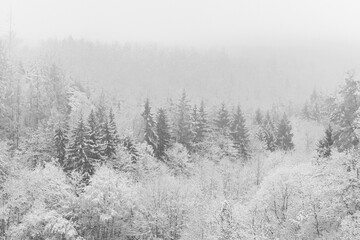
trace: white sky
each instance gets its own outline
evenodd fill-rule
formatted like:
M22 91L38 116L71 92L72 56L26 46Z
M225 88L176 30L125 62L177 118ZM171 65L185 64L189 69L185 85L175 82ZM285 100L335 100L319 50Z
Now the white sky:
M360 1L340 0L175 0L46 0L0 0L0 35L5 36L9 27L9 12L12 7L13 28L18 38L34 41L55 37L64 38L70 35L76 38L81 38L111 42L115 41L124 42L132 41L143 42L153 42L171 44L212 45L255 44L275 44L332 41L344 43L360 44Z

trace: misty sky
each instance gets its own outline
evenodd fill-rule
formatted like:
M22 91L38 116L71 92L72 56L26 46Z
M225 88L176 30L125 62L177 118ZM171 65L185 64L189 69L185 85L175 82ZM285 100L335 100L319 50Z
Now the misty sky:
M268 44L291 44L329 41L344 44L357 44L360 40L360 1L338 0L227 0L132 0L125 1L117 0L6 0L0 0L0 34L4 37L8 33L10 9L12 9L13 28L18 38L28 40L32 42L53 37L64 38L70 35L75 38L84 38L90 40L98 40L108 42L151 42L182 45L212 45L221 46L241 44L245 45Z

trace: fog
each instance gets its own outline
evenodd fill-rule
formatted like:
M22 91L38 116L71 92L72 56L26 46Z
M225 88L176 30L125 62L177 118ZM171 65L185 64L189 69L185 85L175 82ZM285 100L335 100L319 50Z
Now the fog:
M120 88L126 82L131 81L135 89L131 88L130 92L141 92L145 77L153 85L162 85L163 91L156 92L164 97L175 89L168 76L176 75L176 89L186 88L195 96L225 96L231 100L252 102L257 104L288 100L302 102L315 88L328 93L333 91L343 79L345 72L359 68L360 59L359 54L360 30L357 25L360 20L358 12L360 4L356 1L296 1L274 0L237 1L197 0L172 1L162 0L147 1L143 0L127 1L66 0L62 1L44 0L27 1L23 0L6 0L1 2L0 13L0 34L3 39L8 39L10 28L21 57L38 54L57 56L52 61L61 62L71 74L75 74L80 81L114 89ZM109 44L108 47L116 45L121 48L128 46L137 46L133 56L143 54L141 49L152 49L155 58L166 65L175 65L177 74L169 72L175 69L169 66L161 68L157 65L151 64L151 59L146 63L132 62L114 49L106 51L97 44ZM96 56L97 66L89 65L86 59L94 57L90 52L74 48L69 48L55 44L49 49L48 39L55 41L69 38L95 44L96 51L103 57ZM135 72L114 70L122 67L118 59L109 57L109 51L114 55L118 54ZM74 56L79 62L75 65L69 54L64 58L64 52L85 51L83 56ZM108 61L112 61L109 73L102 66ZM168 60L160 55L165 52L170 53ZM201 82L207 82L208 87L204 89ZM78 72L88 72L86 78ZM212 65L211 59L216 59L216 66ZM97 77L106 75L106 80ZM176 61L180 61L183 65L176 65ZM196 78L198 83L192 84ZM44 48L51 52L45 53Z

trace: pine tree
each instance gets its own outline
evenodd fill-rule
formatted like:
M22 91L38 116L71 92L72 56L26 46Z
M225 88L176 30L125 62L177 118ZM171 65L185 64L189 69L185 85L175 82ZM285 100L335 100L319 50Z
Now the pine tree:
M275 127L268 111L267 113L264 120L262 125L260 134L260 138L265 144L266 150L271 151L271 152L275 151L276 146L275 145Z
M261 125L263 121L263 117L262 113L260 109L257 109L255 113L254 123L259 126Z
M167 119L166 113L164 109L160 108L158 111L157 118L156 129L156 133L158 138L157 145L156 157L160 159L162 159L165 157L165 153L167 149L171 146L171 138L170 131Z
M183 145L189 150L191 150L191 141L192 137L191 128L190 106L185 92L184 90L182 96L180 99L177 109L175 128L174 134L176 141Z
M231 123L230 134L234 143L234 147L238 150L238 154L245 160L247 160L250 158L249 145L249 135L247 127L246 129L245 119L240 107L241 106L238 106L235 113L234 112L233 118Z
M65 131L60 127L58 127L55 131L54 140L55 156L60 165L60 166L64 167L66 158L67 146L68 140Z
M194 105L193 110L191 116L191 129L193 138L192 141L195 144L200 142L200 134L201 136L200 127L200 117L199 112L196 105Z
M209 131L209 128L208 124L207 115L205 111L205 108L204 103L202 100L201 103L199 111L199 125L198 129L197 136L198 141L203 141L206 135Z
M86 154L89 159L94 162L101 162L101 158L102 158L101 154L100 133L97 131L99 130L94 111L92 110L88 118L88 124L86 130L86 146L87 144L86 150Z
M149 99L146 99L144 107L144 113L143 111L142 116L144 119L144 138L145 142L153 148L154 153L156 152L157 146L156 147L157 137L154 128L155 128L155 124L153 116L151 112L151 109Z
M86 136L86 128L82 116L81 116L78 123L77 127L73 131L72 142L70 143L68 156L69 156L65 169L68 171L76 171L84 175L83 180L87 183L90 177L94 173L95 169L95 163L91 161L88 157L86 153L87 149Z
M136 163L137 160L139 156L140 156L138 151L135 146L132 139L128 136L122 140L123 146L130 155L131 157L132 163Z
M113 157L116 156L116 153L119 142L120 144L119 135L118 137L114 116L111 109L110 108L109 116L104 118L104 124L103 122L101 142L103 146L103 152L102 150L103 156L104 156L108 159Z
M326 158L330 156L331 155L332 147L334 143L334 140L333 131L330 125L329 125L325 132L325 134L324 138L319 141L317 145L317 149L318 157L321 158Z
M221 134L228 135L229 131L230 123L230 119L229 114L224 103L222 103L221 107L218 112L217 117L214 122L216 128Z
M336 107L332 114L331 118L331 122L337 126L337 131L333 134L337 137L335 142L337 146L339 151L343 151L358 147L360 141L355 131L358 127L358 116L360 104L360 82L355 80L353 72L348 74L345 85L339 93L340 98Z
M294 147L294 145L292 141L293 134L291 132L292 128L290 122L287 118L286 114L284 113L283 117L280 122L277 129L276 136L276 141L275 143L277 148L281 150L288 151L293 149Z
M311 116L310 115L309 105L307 101L306 101L302 110L301 114L303 118L307 120L310 119Z

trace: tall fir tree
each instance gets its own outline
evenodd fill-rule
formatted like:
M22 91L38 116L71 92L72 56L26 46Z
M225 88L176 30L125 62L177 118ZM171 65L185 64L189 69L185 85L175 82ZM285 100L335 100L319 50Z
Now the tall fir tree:
M108 117L107 115L104 120L101 141L103 146L103 150L102 152L103 154L107 159L115 157L116 155L117 148L120 142L119 135L118 137L117 129L115 121L115 117L111 109L110 109Z
M86 153L88 148L86 138L86 127L83 120L83 117L81 116L76 127L72 132L72 140L69 147L68 157L66 167L65 169L68 171L76 171L83 174L83 179L87 184L91 175L93 175L95 170L95 163L88 157Z
M99 131L98 123L97 123L95 114L93 110L91 110L91 111L88 118L88 122L86 130L86 154L89 159L91 159L91 161L101 163L102 157L100 138L101 137Z
M54 139L55 157L62 168L63 167L64 167L66 162L67 148L68 140L67 135L64 129L59 126L55 131Z
M171 145L171 139L170 130L165 110L161 108L158 111L157 115L156 132L158 139L157 137L157 142L156 157L160 159L164 159L166 151Z
M157 147L156 142L157 144L157 137L155 131L155 122L153 116L151 112L151 108L150 103L148 98L147 98L144 105L144 110L142 114L142 116L144 120L144 141L153 148L154 154L156 151Z
M284 151L289 151L293 149L294 147L292 140L293 135L291 131L292 129L290 122L287 117L285 113L284 114L277 128L276 137L276 141L275 143L277 148Z
M230 118L229 113L224 103L222 103L220 108L217 114L217 117L214 122L215 124L216 130L220 132L222 134L227 135L229 134L230 122Z
M176 141L183 145L189 150L191 150L191 144L192 136L191 127L190 106L189 102L187 98L185 90L184 90L178 104L177 109L176 120L174 134Z
M256 125L260 126L262 124L263 120L263 115L260 109L257 109L255 113L254 122Z
M202 99L200 106L198 116L199 114L199 123L196 134L196 138L198 142L199 142L203 141L209 131L208 121L207 116L207 114L205 110L204 102Z
M275 151L276 147L275 143L276 137L275 135L276 133L274 124L269 112L267 112L262 124L260 134L260 138L265 144L266 151L267 150L272 152Z
M246 127L246 121L244 116L241 110L240 106L238 106L235 113L234 112L233 118L231 123L230 134L234 143L234 146L237 150L239 155L242 159L246 161L250 158L249 139L249 135L248 130Z
M122 140L122 144L126 151L130 154L132 162L132 163L136 163L137 160L140 155L132 139L128 136Z
M318 142L317 147L317 153L319 158L326 158L330 156L331 156L332 149L334 142L334 138L333 131L330 125L329 125L325 132L325 136Z
M343 151L358 147L360 141L356 132L356 129L358 129L359 121L360 93L360 82L354 79L354 73L349 72L345 80L345 84L342 88L339 93L339 99L332 114L331 118L331 122L336 125L336 130L334 134L336 139L335 143L339 151Z

